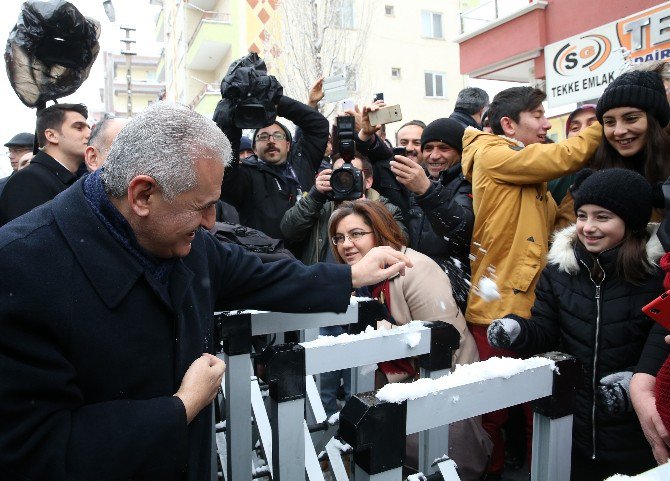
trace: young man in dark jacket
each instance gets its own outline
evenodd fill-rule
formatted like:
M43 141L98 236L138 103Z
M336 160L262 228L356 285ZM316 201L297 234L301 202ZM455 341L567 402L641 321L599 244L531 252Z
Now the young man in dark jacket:
M231 153L229 142L214 123L185 107L156 102L130 121L113 143L103 171L93 172L47 204L0 229L0 273L0 300L0 478L63 481L104 479L172 481L211 481L213 419L211 405L219 387L225 366L213 353L213 311L246 308L291 312L346 311L352 287L372 284L400 271L409 259L391 249L378 248L355 266L331 265L306 266L290 260L265 264L238 246L220 243L206 230L212 227L224 169Z
M291 121L303 131L298 142L292 143L290 131L279 122L255 131L252 141L254 154L241 161L238 158L239 141L242 130L233 126L226 126L223 130L232 143L233 159L226 172L221 191L221 199L235 207L238 211L241 224L261 231L273 238L282 238L280 222L284 214L302 194L314 185L314 179L324 154L329 133L329 124L325 117L317 111L304 104L283 95L277 103L277 114ZM296 256L300 255L300 246L287 244Z
M18 172L9 179L0 196L0 226L50 200L75 182L77 178L77 173L84 160L84 155L90 133L90 128L87 123L88 112L84 104L55 104L39 112L36 125L38 142L41 149L31 161L30 165Z

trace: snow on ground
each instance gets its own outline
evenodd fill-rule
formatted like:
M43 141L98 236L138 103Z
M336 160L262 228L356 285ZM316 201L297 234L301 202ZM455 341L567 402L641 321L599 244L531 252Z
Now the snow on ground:
M446 389L499 377L507 379L516 374L529 369L545 366L550 366L555 370L555 363L547 358L533 357L525 360L519 359L494 357L488 360L466 365L457 365L453 373L436 379L425 378L409 383L398 383L388 384L380 389L376 395L377 399L388 402L400 403L407 400L417 399Z

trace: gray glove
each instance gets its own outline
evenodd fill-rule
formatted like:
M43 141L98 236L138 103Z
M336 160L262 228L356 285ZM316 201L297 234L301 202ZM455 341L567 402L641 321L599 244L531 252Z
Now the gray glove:
M624 371L611 374L602 378L595 394L598 405L610 414L615 414L628 412L632 412L633 408L630 399L630 382L634 372Z
M505 349L509 348L519 335L521 328L519 323L517 320L508 318L494 320L489 326L487 330L487 338L490 345L500 349Z

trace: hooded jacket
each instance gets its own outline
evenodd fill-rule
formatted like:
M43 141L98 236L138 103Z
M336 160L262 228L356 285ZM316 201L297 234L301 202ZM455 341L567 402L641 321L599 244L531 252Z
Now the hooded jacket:
M639 286L628 283L616 275L615 269L618 246L593 256L577 241L575 225L557 233L548 256L548 265L543 271L536 290L536 299L529 319L519 319L521 331L511 348L530 354L534 354L558 349L576 357L582 364L584 375L576 393L573 432L573 450L587 458L594 456L597 461L636 464L649 461L653 467L653 458L634 412L609 414L594 403L594 391L603 377L619 371L635 371L644 347L651 340L649 334L654 323L640 309L662 292L662 277L658 267ZM650 224L648 229L652 235L646 246L648 260L654 265L664 252L655 233L657 224ZM591 269L596 262L604 273L602 280L592 278Z
M602 134L602 127L596 122L578 136L556 144L534 144L526 146L515 140L470 128L466 129L463 140L463 154L461 162L464 175L472 184L475 220L470 253L473 286L468 299L466 318L470 323L488 325L493 320L510 312L527 318L534 300L534 290L543 267L556 212L556 204L547 190L547 181L581 169L595 152ZM487 300L480 296L478 285L484 276L496 282L500 298L496 300Z

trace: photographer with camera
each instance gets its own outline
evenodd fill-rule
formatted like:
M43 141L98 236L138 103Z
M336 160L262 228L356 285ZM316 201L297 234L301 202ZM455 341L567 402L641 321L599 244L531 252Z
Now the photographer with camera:
M353 139L353 117L337 117L337 123L339 136L336 140L340 154L336 158L331 169L326 169L320 172L313 187L292 207L284 214L280 225L283 237L286 241L297 242L306 241L301 260L308 265L327 260L332 260L328 242L328 220L338 204L345 200L353 200L364 198L378 201L385 205L403 231L407 234L400 209L372 188L373 180L372 167L368 159L354 152Z
M284 214L306 190L312 187L328 141L329 125L325 117L316 110L283 94L283 90L275 78L264 74L265 66L254 53L233 64L222 84L222 100L215 113L216 122L232 143L233 159L226 171L221 192L221 199L238 209L241 224L261 231L273 238L281 238L280 222ZM240 161L238 157L239 143L242 128L255 128L252 144L254 154ZM302 130L301 138L293 144L289 129L276 120L277 115L286 118ZM250 71L256 76L252 84L245 85L235 75L236 69ZM286 245L296 256L300 255L300 246L290 243ZM245 63L256 62L250 67L244 67Z

